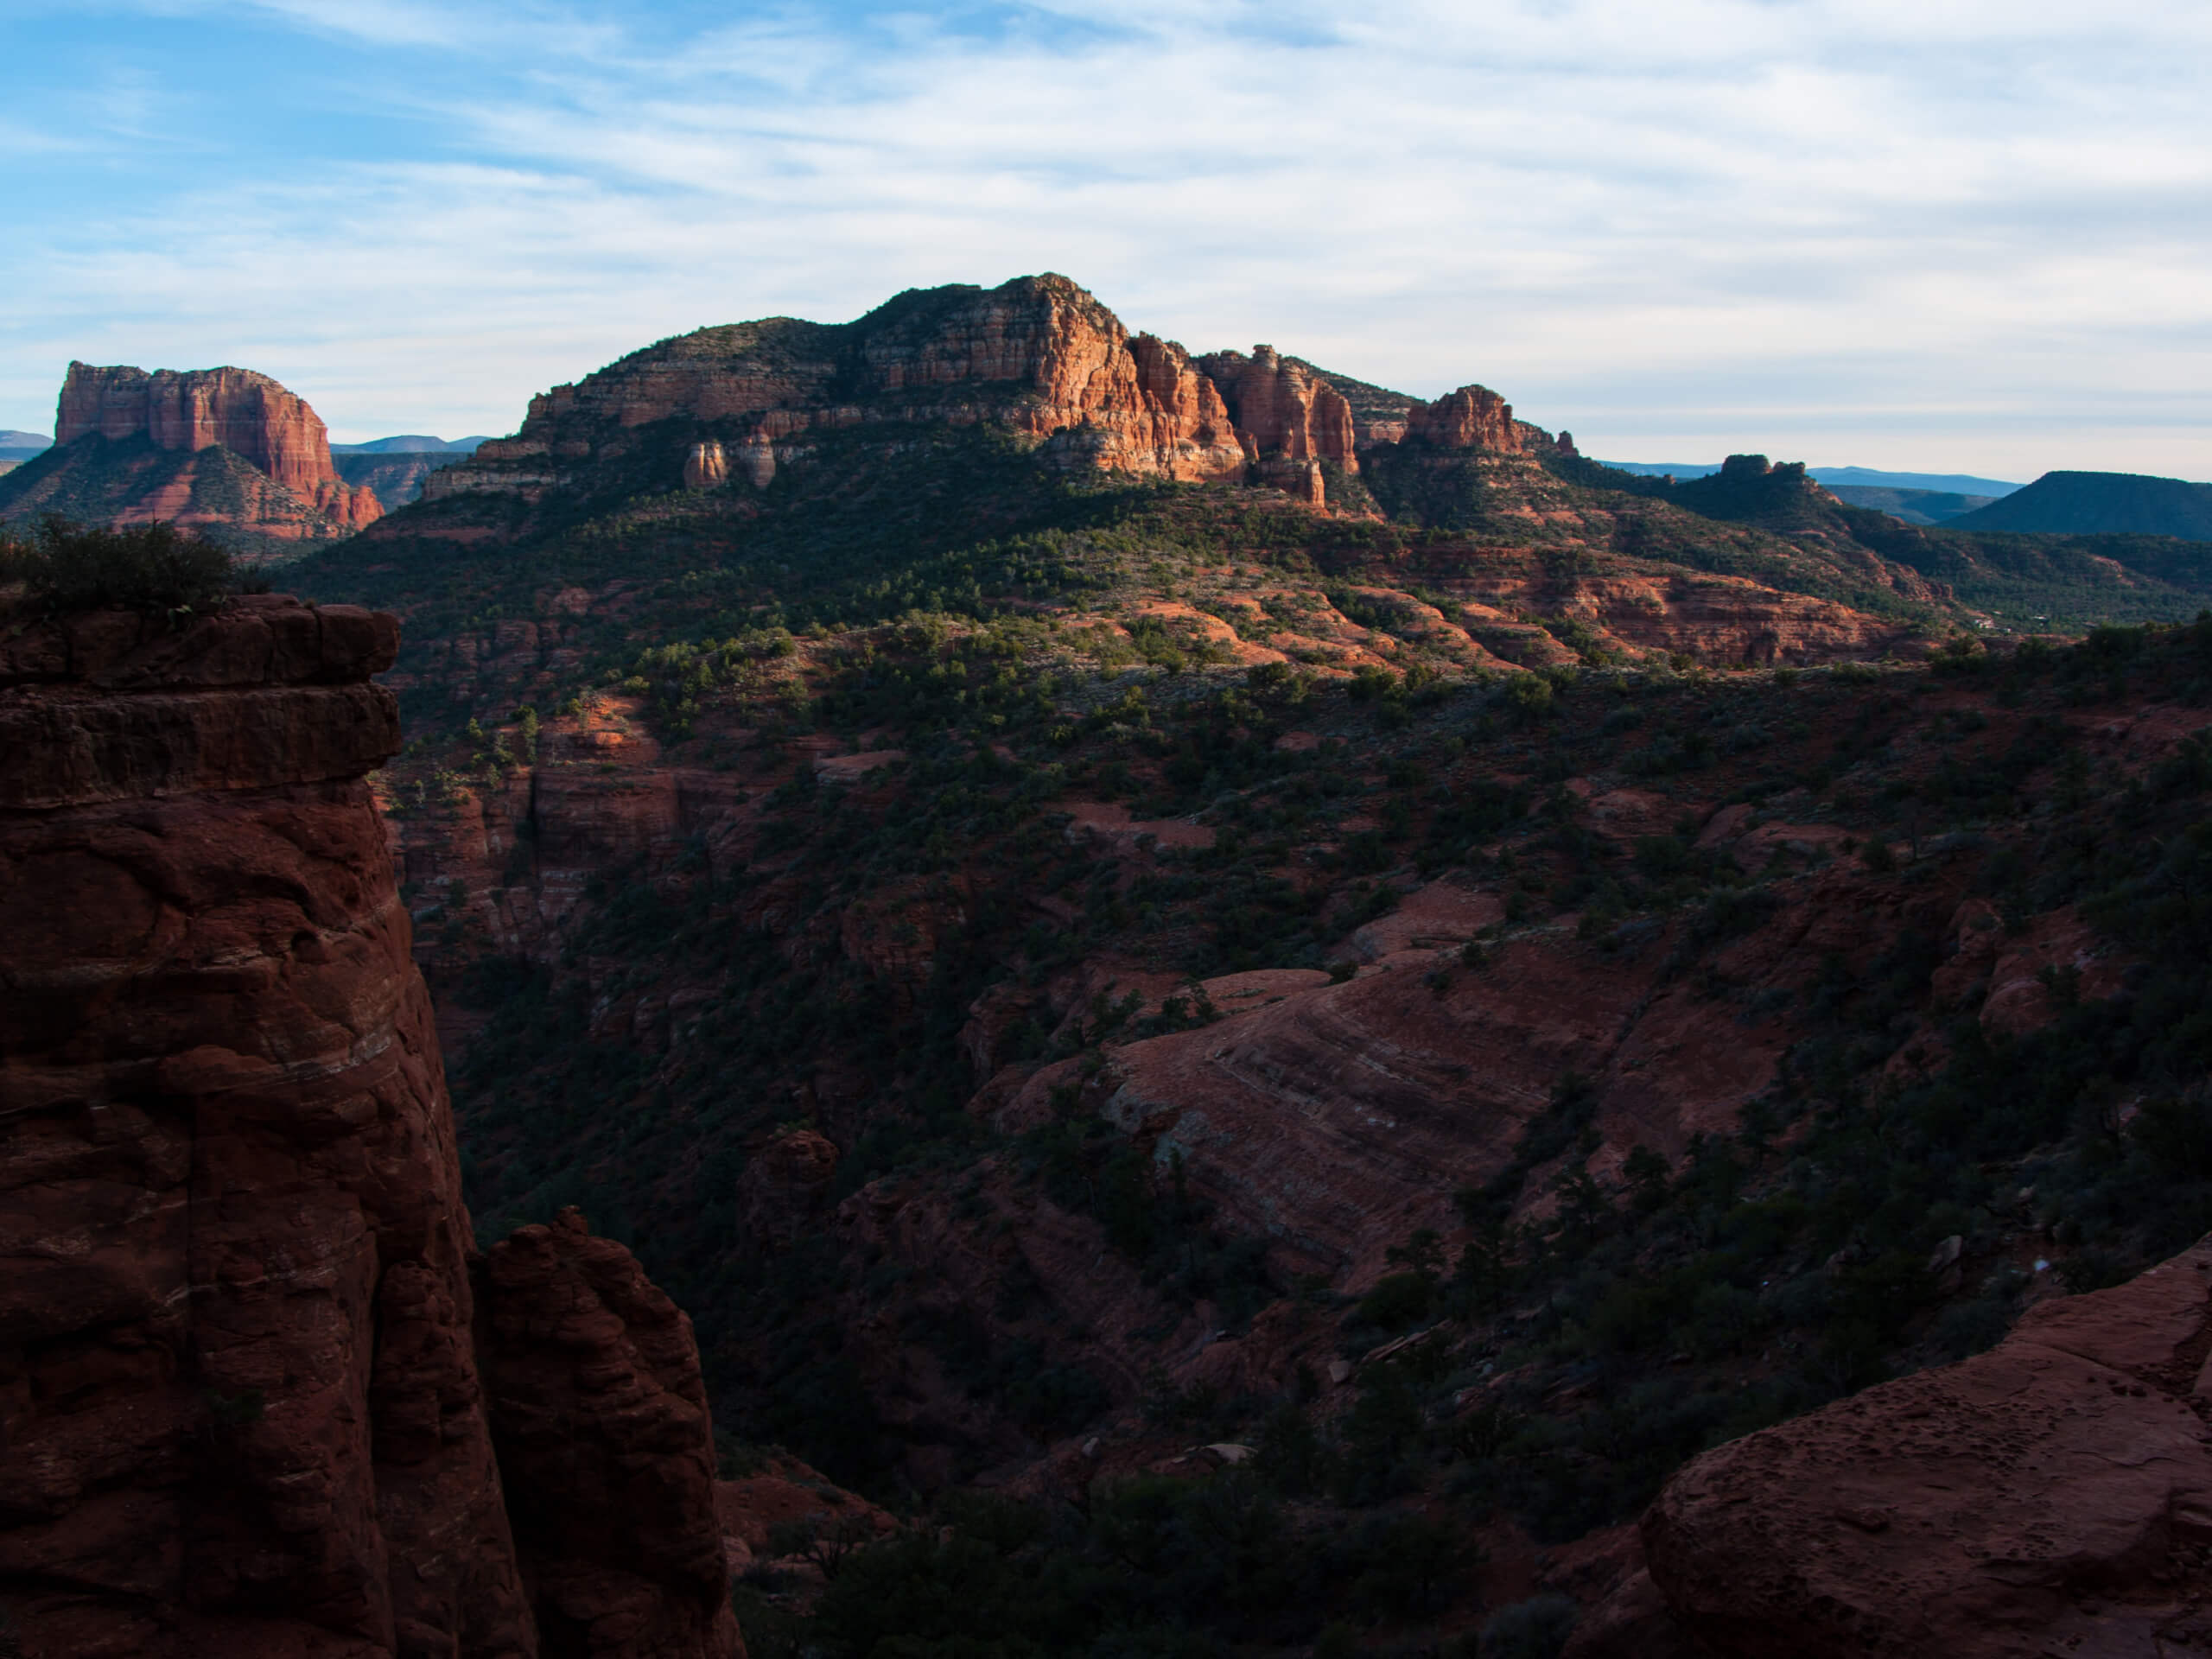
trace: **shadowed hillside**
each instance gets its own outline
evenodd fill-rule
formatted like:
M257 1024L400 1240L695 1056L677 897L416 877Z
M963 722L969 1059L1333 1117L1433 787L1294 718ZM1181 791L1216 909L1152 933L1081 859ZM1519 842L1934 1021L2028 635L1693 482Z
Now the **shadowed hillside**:
M2212 485L2117 473L2051 472L2001 500L1948 521L1959 530L2075 534L2158 536L2212 543Z

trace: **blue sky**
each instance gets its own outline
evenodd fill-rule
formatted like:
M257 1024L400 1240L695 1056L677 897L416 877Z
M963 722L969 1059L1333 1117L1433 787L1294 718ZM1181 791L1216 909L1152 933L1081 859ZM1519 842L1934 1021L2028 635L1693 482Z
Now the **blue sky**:
M2146 0L2118 15L2072 0L1405 0L1389 7L1070 0L1037 6L455 4L433 0L0 3L0 426L44 429L67 360L262 368L309 397L339 438L512 430L531 393L684 328L776 312L842 321L904 287L1058 269L1086 283L1129 322L1204 349L1266 340L1344 371L1429 395L1478 379L1601 455L1686 461L1748 448L1811 461L2026 478L2065 465L2212 476L2212 7Z

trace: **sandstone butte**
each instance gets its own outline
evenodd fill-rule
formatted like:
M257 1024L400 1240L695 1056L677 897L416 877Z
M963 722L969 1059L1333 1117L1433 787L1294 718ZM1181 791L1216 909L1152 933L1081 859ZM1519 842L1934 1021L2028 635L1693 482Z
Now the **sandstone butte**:
M1962 1362L1898 1379L1708 1452L1677 1472L1640 1523L1649 1573L1634 1577L1578 1632L1572 1659L1637 1659L1680 1653L1737 1659L1853 1659L1877 1656L1946 1656L1948 1659L2024 1659L2047 1655L2141 1656L2202 1651L2212 1628L2212 1240L2205 1240L2121 1287L2037 1303L1994 1350Z
M518 435L482 445L472 459L425 480L426 500L490 491L538 497L578 464L635 452L639 429L680 419L713 429L715 435L687 437L676 450L688 488L719 487L738 473L764 488L780 461L804 453L804 434L880 421L990 422L1052 447L1070 464L1189 481L1254 481L1279 487L1318 507L1325 501L1323 462L1358 470L1353 406L1329 381L1265 346L1193 359L1180 344L1129 331L1103 303L1068 278L1050 273L983 289L910 290L851 325L822 325L785 317L705 328L662 342L533 399ZM1517 422L1495 393L1469 386L1429 407L1409 400L1381 436L1413 435L1430 446L1515 454L1548 437Z
M306 402L266 375L233 367L178 372L72 362L59 397L54 448L41 458L46 472L109 460L104 449L71 448L94 436L111 446L141 438L155 452L195 455L210 449L225 449L251 467L240 499L213 505L195 501L192 477L174 468L148 474L143 488L111 504L117 523L162 519L224 525L284 539L355 531L378 518L383 509L372 490L347 485L334 467L324 423Z
M572 1211L478 1254L461 1194L454 1131L429 1007L366 774L399 747L395 699L369 678L394 660L398 627L389 615L252 597L180 630L118 612L33 623L0 644L0 1623L22 1659L323 1659L735 1658L743 1647L728 1605L709 1413L689 1323L617 1243L592 1237Z

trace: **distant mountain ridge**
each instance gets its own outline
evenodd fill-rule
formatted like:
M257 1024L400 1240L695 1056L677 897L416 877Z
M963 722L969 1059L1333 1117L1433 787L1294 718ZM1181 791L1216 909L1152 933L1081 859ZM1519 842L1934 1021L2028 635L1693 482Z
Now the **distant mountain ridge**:
M2001 498L2024 486L2019 483L1964 474L1929 474L1851 467L1815 467L1808 470L1814 480L1832 489L1838 486L1907 489Z
M1822 486L1846 505L1880 511L1910 524L1926 525L1946 523L2002 499L1988 495L1911 488L1828 483Z
M480 435L448 441L425 435L399 435L355 443L333 443L329 446L333 455L411 454L425 453L469 454L489 439L487 435Z
M1978 496L1998 499L2024 486L2018 483L1962 474L1937 474L1890 471L1849 466L1808 467L1808 475L1825 486L1875 487ZM1605 461L1599 464L1639 476L1654 477L1670 475L1684 480L1720 473L1724 463L1651 463Z
M0 456L22 459L51 447L52 440L46 435L16 429L0 429Z
M2088 535L2123 534L2166 536L2193 541L2212 541L2212 485L2162 477L2114 473L2054 471L2001 500L1950 521L1950 528L1979 531Z
M471 457L479 446L491 440L481 435L448 441L425 435L401 435L353 444L332 444L333 463L340 476L350 484L372 489L387 511L417 500L423 493L424 481L432 473Z

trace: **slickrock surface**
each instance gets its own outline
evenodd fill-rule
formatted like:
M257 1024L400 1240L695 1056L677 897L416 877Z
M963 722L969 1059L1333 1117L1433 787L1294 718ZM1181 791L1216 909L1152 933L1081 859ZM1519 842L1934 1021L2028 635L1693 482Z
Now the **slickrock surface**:
M1901 1379L1706 1454L1675 1477L1642 1523L1651 1578L1688 1634L1729 1659L1941 1654L1953 1659L2054 1655L2127 1656L2200 1650L2212 1637L2212 1443L2204 1413L2212 1408L2212 1242L2205 1242L2117 1289L2038 1303L1995 1350L1960 1363Z
M218 1655L485 1656L631 1653L620 1643L541 1647L508 1523L471 1330L470 1237L440 1055L366 772L399 747L395 700L367 678L393 661L398 630L390 616L257 597L181 628L118 612L30 624L0 645L0 1605L27 1659ZM671 1376L678 1334L644 1294L620 1305ZM499 1357L503 1389L518 1368L553 1366L542 1342ZM653 1440L652 1454L677 1463L707 1455L703 1411L681 1457ZM727 1655L735 1640L714 1639L657 1652ZM558 1489L532 1465L533 1491Z
M307 403L268 376L234 367L186 372L143 370L125 365L97 366L73 361L59 398L55 446L58 450L92 433L114 442L144 434L161 450L194 452L217 447L228 449L343 529L358 529L380 516L382 508L372 491L347 485L334 469L323 423Z

